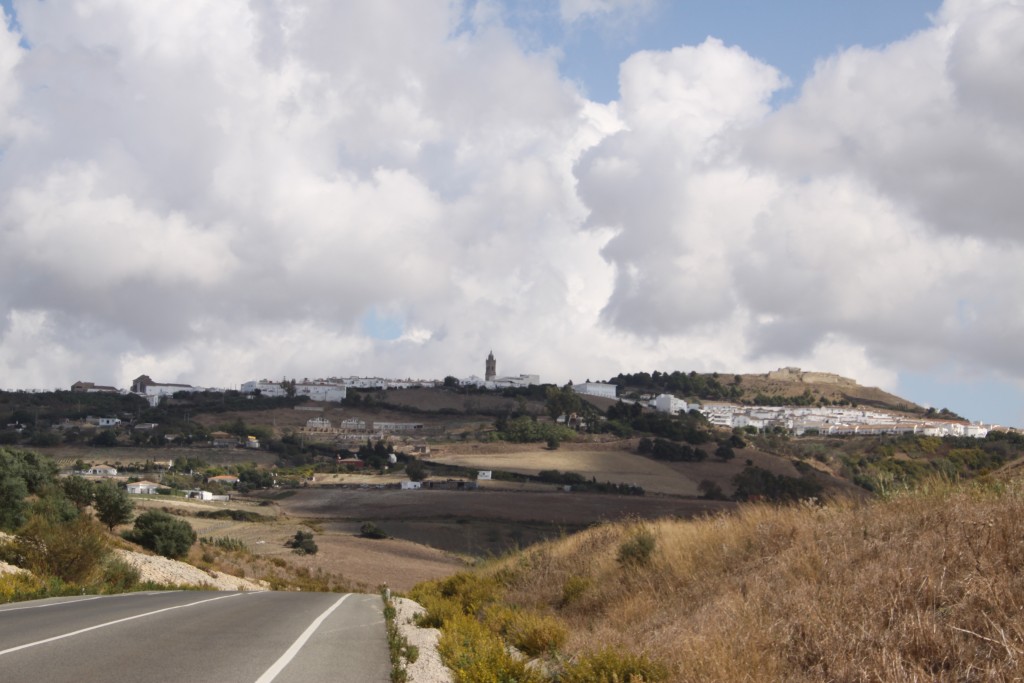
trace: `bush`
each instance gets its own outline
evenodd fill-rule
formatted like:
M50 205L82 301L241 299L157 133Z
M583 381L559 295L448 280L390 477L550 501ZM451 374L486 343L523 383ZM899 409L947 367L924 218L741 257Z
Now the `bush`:
M138 569L121 558L113 557L103 566L103 577L104 591L116 593L129 591L135 588L141 581L141 574Z
M318 551L318 546L314 541L313 533L305 531L299 530L292 539L290 539L285 543L286 547L292 548L294 552L301 555L310 554L316 554Z
M177 558L185 555L196 540L196 533L186 521L175 518L165 512L157 510L150 510L141 514L136 520L132 530L124 534L125 538L157 553L168 558Z
M109 553L104 535L93 520L83 517L70 522L61 522L44 517L33 517L23 529L14 544L14 550L19 557L18 565L39 576L59 578L63 582L81 584L94 581L100 573L102 564Z
M632 534L630 538L623 542L618 549L617 560L622 567L639 567L648 565L656 547L656 537L645 527L641 526Z
M617 652L610 648L606 648L601 651L583 656L568 666L558 677L559 683L621 683L625 682L652 683L668 679L668 671L665 666L643 655L625 654Z
M360 536L365 538L376 539L384 539L388 537L388 534L382 529L370 521L365 523L360 526Z

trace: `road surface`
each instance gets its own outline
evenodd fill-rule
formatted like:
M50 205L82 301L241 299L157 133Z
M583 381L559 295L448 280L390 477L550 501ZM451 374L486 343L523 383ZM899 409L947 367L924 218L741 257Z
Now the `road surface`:
M196 592L178 591L61 598L0 605L0 680L5 683L180 682L194 680L257 683L315 683L320 682L387 683L390 670L381 598L375 595L277 592Z

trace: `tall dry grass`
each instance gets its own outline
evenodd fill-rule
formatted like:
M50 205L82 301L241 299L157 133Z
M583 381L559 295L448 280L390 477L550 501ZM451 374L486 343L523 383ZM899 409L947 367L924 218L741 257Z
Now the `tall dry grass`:
M691 521L670 520L604 525L493 563L480 571L497 580L504 604L561 619L569 631L557 654L563 663L610 648L625 654L644 654L664 664L672 681L1007 681L1024 679L1024 487L1018 482L955 485L933 481L916 491L866 503L841 502L787 507L747 506L730 515ZM655 539L648 557L622 559L623 550L647 534Z

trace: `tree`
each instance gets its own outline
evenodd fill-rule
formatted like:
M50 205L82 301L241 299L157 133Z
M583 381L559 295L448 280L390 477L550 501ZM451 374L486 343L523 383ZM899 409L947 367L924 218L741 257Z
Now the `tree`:
M92 504L95 496L95 487L93 483L80 476L70 476L60 481L65 494L75 505L80 510Z
M715 455L720 461L725 462L734 458L735 454L732 447L726 443L723 443L716 448Z
M546 391L546 407L549 415L554 421L563 414L567 417L572 414L580 411L582 401L579 394L572 388L571 384L567 384L566 386L560 389L555 386L548 387Z
M0 529L13 531L25 523L27 506L25 501L28 491L24 481L20 478L13 476L0 474Z
M417 459L410 459L406 466L406 474L411 481L423 481L427 475L427 471L423 463Z
M118 445L117 436L113 430L104 430L95 435L90 441L91 446L106 447L114 447Z
M702 498L713 500L725 500L727 499L720 485L710 480L704 479L698 485L698 489L702 494Z
M112 531L115 526L130 521L134 505L125 491L119 488L113 483L108 482L96 486L94 504L99 520L108 526L108 529Z
M140 515L136 520L132 531L126 533L125 538L157 553L168 558L177 558L185 555L196 540L196 533L186 521L172 517L169 513L158 510L148 510Z
M444 378L443 386L447 388L456 388L459 386L459 382L457 378L453 376L449 375Z

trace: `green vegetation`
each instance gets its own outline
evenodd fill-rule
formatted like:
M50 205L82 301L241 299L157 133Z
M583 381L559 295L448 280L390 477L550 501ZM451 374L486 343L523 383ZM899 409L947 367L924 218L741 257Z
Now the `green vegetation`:
M521 416L510 419L500 418L495 423L498 439L518 443L546 442L550 440L561 441L570 440L576 438L576 431L553 422L541 422L530 416Z
M248 522L266 522L271 521L275 518L249 511L234 509L217 509L215 510L202 510L195 513L195 517L210 519L230 519L235 521Z
M124 533L125 538L168 558L177 558L185 556L192 545L197 539L196 533L186 521L174 517L160 510L148 510L140 515L135 521L133 529Z
M364 538L375 539L383 539L388 538L388 534L382 529L372 522L364 522L360 528L360 536Z
M300 555L312 555L318 553L318 547L314 540L314 532L298 530L292 539L286 541L285 546L293 549L293 552Z
M104 482L94 486L94 505L96 509L98 518L112 531L115 526L125 523L131 520L134 505L128 496L125 490L119 488L112 482Z

